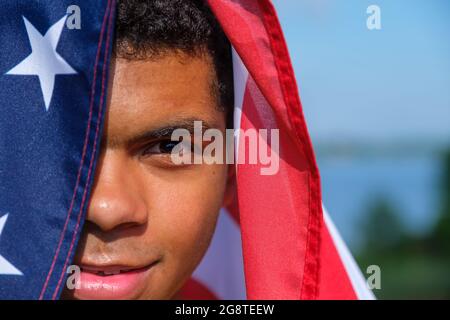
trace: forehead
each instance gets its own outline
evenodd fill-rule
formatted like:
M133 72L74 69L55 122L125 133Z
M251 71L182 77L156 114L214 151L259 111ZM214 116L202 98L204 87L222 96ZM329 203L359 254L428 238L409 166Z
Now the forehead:
M108 108L106 135L131 134L136 130L157 128L171 120L194 119L192 118L202 119L213 124L224 118L217 105L217 101L213 93L213 85L215 77L213 65L208 57L183 55L179 54L168 54L154 59L140 60L134 60L116 59L112 65L110 87L110 96Z

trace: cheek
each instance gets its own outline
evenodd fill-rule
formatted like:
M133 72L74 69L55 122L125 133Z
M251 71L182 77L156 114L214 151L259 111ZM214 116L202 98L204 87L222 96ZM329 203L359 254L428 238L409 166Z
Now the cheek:
M168 268L179 274L190 274L204 255L213 234L219 210L222 205L226 183L227 171L225 165L199 165L190 169L184 169L153 176L152 181L147 184L152 190L147 189L151 203L149 222L150 231L159 245L163 248Z

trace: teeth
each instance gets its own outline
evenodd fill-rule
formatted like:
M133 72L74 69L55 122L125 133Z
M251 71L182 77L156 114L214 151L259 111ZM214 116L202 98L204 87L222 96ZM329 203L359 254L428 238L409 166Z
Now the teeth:
M121 273L125 273L130 271L134 269L127 268L125 269L108 270L97 270L86 268L81 268L82 271L89 272L96 274L100 276L108 276L117 275Z
M116 270L118 271L104 271L103 273L108 276L109 275L115 275L120 274L120 270Z

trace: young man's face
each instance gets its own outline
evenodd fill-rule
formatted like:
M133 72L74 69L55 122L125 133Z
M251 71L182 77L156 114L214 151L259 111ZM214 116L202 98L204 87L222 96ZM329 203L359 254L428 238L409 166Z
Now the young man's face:
M153 60L130 61L117 58L112 68L109 103L101 151L87 218L74 263L82 268L80 290L66 290L65 297L84 299L169 299L174 295L199 263L207 248L213 233L226 186L227 168L225 164L212 164L175 165L171 160L170 151L174 144L170 142L171 131L176 128L192 127L194 119L203 121L203 125L225 131L225 114L218 108L216 98L212 93L212 82L214 78L214 68L208 57L195 57L170 53ZM105 274L126 271L116 275Z

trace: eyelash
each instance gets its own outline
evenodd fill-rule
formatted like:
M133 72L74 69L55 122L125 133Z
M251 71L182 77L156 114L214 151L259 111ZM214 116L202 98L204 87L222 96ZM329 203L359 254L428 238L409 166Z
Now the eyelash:
M145 147L141 153L142 156L161 155L168 155L170 154L172 149L180 142L176 141L173 141L169 138L165 139L164 139L153 142ZM164 144L164 143L169 144L173 144L172 148L168 151L151 151L151 150L159 145Z
M175 165L172 161L172 156L171 158L173 148L178 145L181 141L173 141L170 136L166 137L162 137L158 140L150 142L146 145L144 145L138 153L143 161L157 161L152 163L160 165L171 167ZM206 145L197 145L191 140L190 150L187 152L192 156L196 153L200 152L201 155L203 149ZM161 144L171 144L170 148L166 148L170 150L161 150ZM177 167L184 167L185 165L176 164ZM181 152L185 152L183 147ZM158 148L158 151L153 149ZM193 137L190 138L193 139Z

